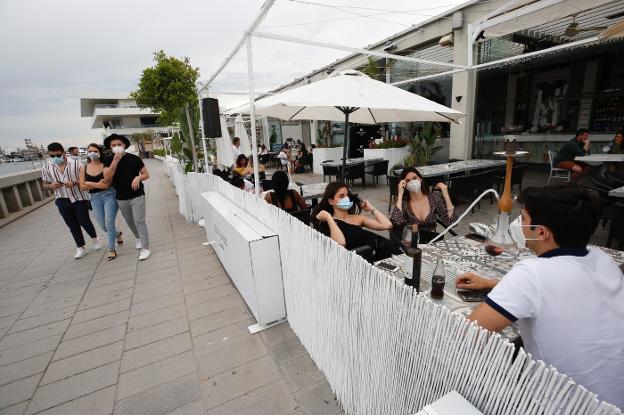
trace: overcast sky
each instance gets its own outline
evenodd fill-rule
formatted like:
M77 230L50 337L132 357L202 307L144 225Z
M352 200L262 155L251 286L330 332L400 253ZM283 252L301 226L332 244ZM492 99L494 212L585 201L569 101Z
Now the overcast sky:
M57 139L66 145L87 143L100 137L100 130L90 130L90 119L80 117L79 102L81 96L116 93L125 94L135 89L142 70L152 64L152 51L162 49L169 55L190 58L193 66L199 67L203 81L212 74L241 38L244 30L253 21L263 2L258 0L180 0L175 2L162 0L116 0L98 1L76 0L0 0L0 146L11 148L22 146L25 138L31 138L37 146ZM396 0L389 2L366 0L277 0L259 30L326 41L358 47L364 47L461 3L457 0L440 0L441 4L424 0ZM347 54L339 51L296 45L270 40L254 39L254 68L257 90L269 90ZM245 91L247 86L246 55L244 49L215 81L212 91Z

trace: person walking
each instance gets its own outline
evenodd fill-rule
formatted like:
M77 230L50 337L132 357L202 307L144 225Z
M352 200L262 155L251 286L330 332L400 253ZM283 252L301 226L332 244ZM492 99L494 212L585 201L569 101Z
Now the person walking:
M60 214L68 227L76 244L77 248L74 258L78 259L84 257L87 253L85 246L85 240L81 228L85 230L92 239L92 250L99 250L101 246L94 227L89 217L88 208L89 197L87 193L82 191L79 185L80 163L67 158L63 146L57 142L52 142L47 147L50 160L42 168L43 188L53 189L55 194L55 202Z
M116 231L115 222L118 206L115 189L111 187L111 182L104 178L104 158L102 148L98 145L92 142L87 148L87 165L80 168L80 186L82 190L89 192L94 213L100 228L107 233L108 251L107 256L108 260L116 259L117 255L115 248L117 242L120 246L123 242L122 233Z
M124 135L112 134L104 139L104 146L112 151L113 155L112 159L105 162L103 173L105 179L111 182L116 192L116 198L123 217L136 239L136 249L140 250L139 260L146 260L150 255L148 230L145 220L145 195L142 181L149 179L149 174L143 162L138 156L125 152L130 145L129 141Z

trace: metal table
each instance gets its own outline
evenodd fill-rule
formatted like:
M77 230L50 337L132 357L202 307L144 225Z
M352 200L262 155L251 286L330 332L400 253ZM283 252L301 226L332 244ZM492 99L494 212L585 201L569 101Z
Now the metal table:
M624 186L617 188L610 191L609 191L608 195L612 197L623 198L624 198Z
M594 155L580 156L575 157L575 161L581 161L589 164L593 164L598 165L607 162L624 162L624 154L592 154Z
M417 167L418 170L424 178L427 178L441 176L457 173L502 166L506 165L504 160L474 159L473 160L469 160L426 166L421 166ZM394 173L399 176L402 170L395 170Z
M355 165L365 163L363 164L368 165L385 160L382 158L366 158L368 159L363 158L348 158L346 161L346 165L347 167ZM320 164L322 165L332 167L342 167L342 159L338 159L340 160L325 161Z

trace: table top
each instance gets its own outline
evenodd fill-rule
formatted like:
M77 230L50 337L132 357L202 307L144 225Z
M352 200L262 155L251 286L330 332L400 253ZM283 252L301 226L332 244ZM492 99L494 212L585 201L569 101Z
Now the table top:
M610 191L609 191L608 195L612 197L624 198L624 186L617 188Z
M593 154L592 155L582 156L578 156L574 159L578 161L591 162L599 163L610 162L624 162L624 154Z
M428 166L422 166L416 167L424 178L439 176L479 169L501 166L505 165L506 161L504 160L476 159L469 160L446 163ZM400 170L394 170L395 174L400 174Z
M431 279L438 257L443 257L446 275L445 296L440 300L431 300L446 307L452 311L468 316L472 310L480 303L476 302L465 302L458 296L455 284L456 275L466 272L473 272L485 278L500 279L520 260L535 256L526 248L512 252L504 252L496 258L485 253L484 244L464 237L445 238L431 245L418 245L422 252L421 283L421 292L427 293L431 287ZM406 255L398 255L379 262L386 262L399 266L398 270L393 272L383 271L390 277L402 284L406 273L411 273L411 258ZM624 263L624 251L601 247L599 248L612 257L619 264ZM516 325L510 325L501 334L512 341L520 335Z
M346 162L347 166L359 164L363 163L365 164L369 164L385 160L382 158L361 158L348 158ZM338 167L342 166L342 160L325 161L320 164L327 166L334 167Z

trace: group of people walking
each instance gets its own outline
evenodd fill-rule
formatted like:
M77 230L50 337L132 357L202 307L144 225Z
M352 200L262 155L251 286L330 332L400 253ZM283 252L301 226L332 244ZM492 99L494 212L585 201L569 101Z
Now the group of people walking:
M82 230L88 234L92 241L91 250L101 250L101 244L90 218L89 210L93 210L97 223L107 236L107 258L111 260L117 258L116 245L123 245L123 235L115 226L116 215L119 209L136 240L136 249L140 251L138 260L146 260L150 255L148 230L145 220L145 195L143 182L149 178L149 174L142 160L138 156L125 152L131 143L125 136L113 134L104 139L104 146L93 143L87 147L87 162L84 166L79 159L67 156L62 145L56 141L48 145L49 162L42 167L42 176L45 188L53 189L55 193L55 202L60 214L68 227L76 244L77 248L74 258L79 259L87 254L85 239Z

